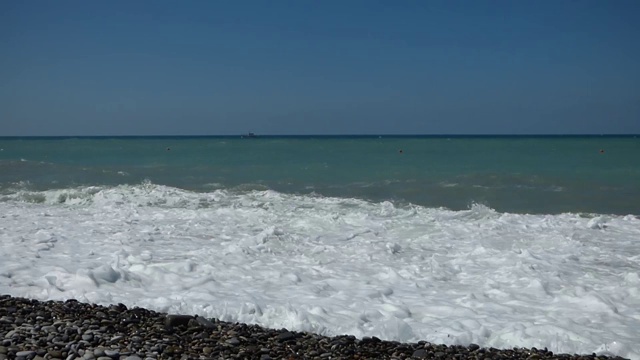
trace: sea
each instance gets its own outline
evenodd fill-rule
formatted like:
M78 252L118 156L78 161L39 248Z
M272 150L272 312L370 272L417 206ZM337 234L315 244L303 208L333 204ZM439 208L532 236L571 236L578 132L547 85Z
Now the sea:
M636 136L374 136L0 137L0 293L45 300L76 299L100 304L121 303L167 312L186 313L328 335L376 336L382 339L500 347L546 347L555 352L606 354L640 359L640 193L640 139Z

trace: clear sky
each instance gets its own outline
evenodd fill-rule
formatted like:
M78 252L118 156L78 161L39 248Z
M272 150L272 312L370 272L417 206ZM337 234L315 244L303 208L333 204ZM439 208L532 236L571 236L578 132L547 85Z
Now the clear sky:
M0 135L223 135L247 133L272 134L573 134L640 133L640 0L433 1L303 0L86 1L0 0Z

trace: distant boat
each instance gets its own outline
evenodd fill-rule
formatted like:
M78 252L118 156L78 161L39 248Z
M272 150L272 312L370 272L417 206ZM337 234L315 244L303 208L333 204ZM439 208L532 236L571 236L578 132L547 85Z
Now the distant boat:
M241 135L241 138L257 138L257 135L255 133L251 132L249 132L249 133Z

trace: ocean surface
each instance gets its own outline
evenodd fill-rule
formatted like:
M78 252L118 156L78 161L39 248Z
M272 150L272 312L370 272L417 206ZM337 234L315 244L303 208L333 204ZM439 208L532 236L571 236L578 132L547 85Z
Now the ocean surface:
M265 137L244 139L235 137L36 138L0 138L0 194L12 198L19 192L35 202L43 198L38 192L53 190L75 190L90 186L110 187L148 183L203 193L221 189L240 194L255 190L271 190L285 194L353 198L376 202L389 201L395 204L411 204L434 208L464 210L475 204L482 204L495 210L514 213L555 214L562 213L640 214L640 188L640 139L633 137L420 137Z
M502 347L546 347L555 352L612 354L640 360L640 153L640 140L634 136L348 136L268 137L245 138L237 137L116 137L0 138L0 293L39 299L75 299L103 304L122 303L161 311L184 313L334 335L377 336L384 339Z

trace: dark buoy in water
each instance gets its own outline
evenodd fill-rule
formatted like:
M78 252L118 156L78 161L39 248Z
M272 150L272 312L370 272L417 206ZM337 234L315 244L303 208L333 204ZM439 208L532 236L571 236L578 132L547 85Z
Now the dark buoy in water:
M398 152L401 154L403 154L403 150L401 148Z
M600 148L599 153L603 154L605 152L602 148L601 150Z
M168 148L165 150L170 151L171 150L170 147L166 147Z

